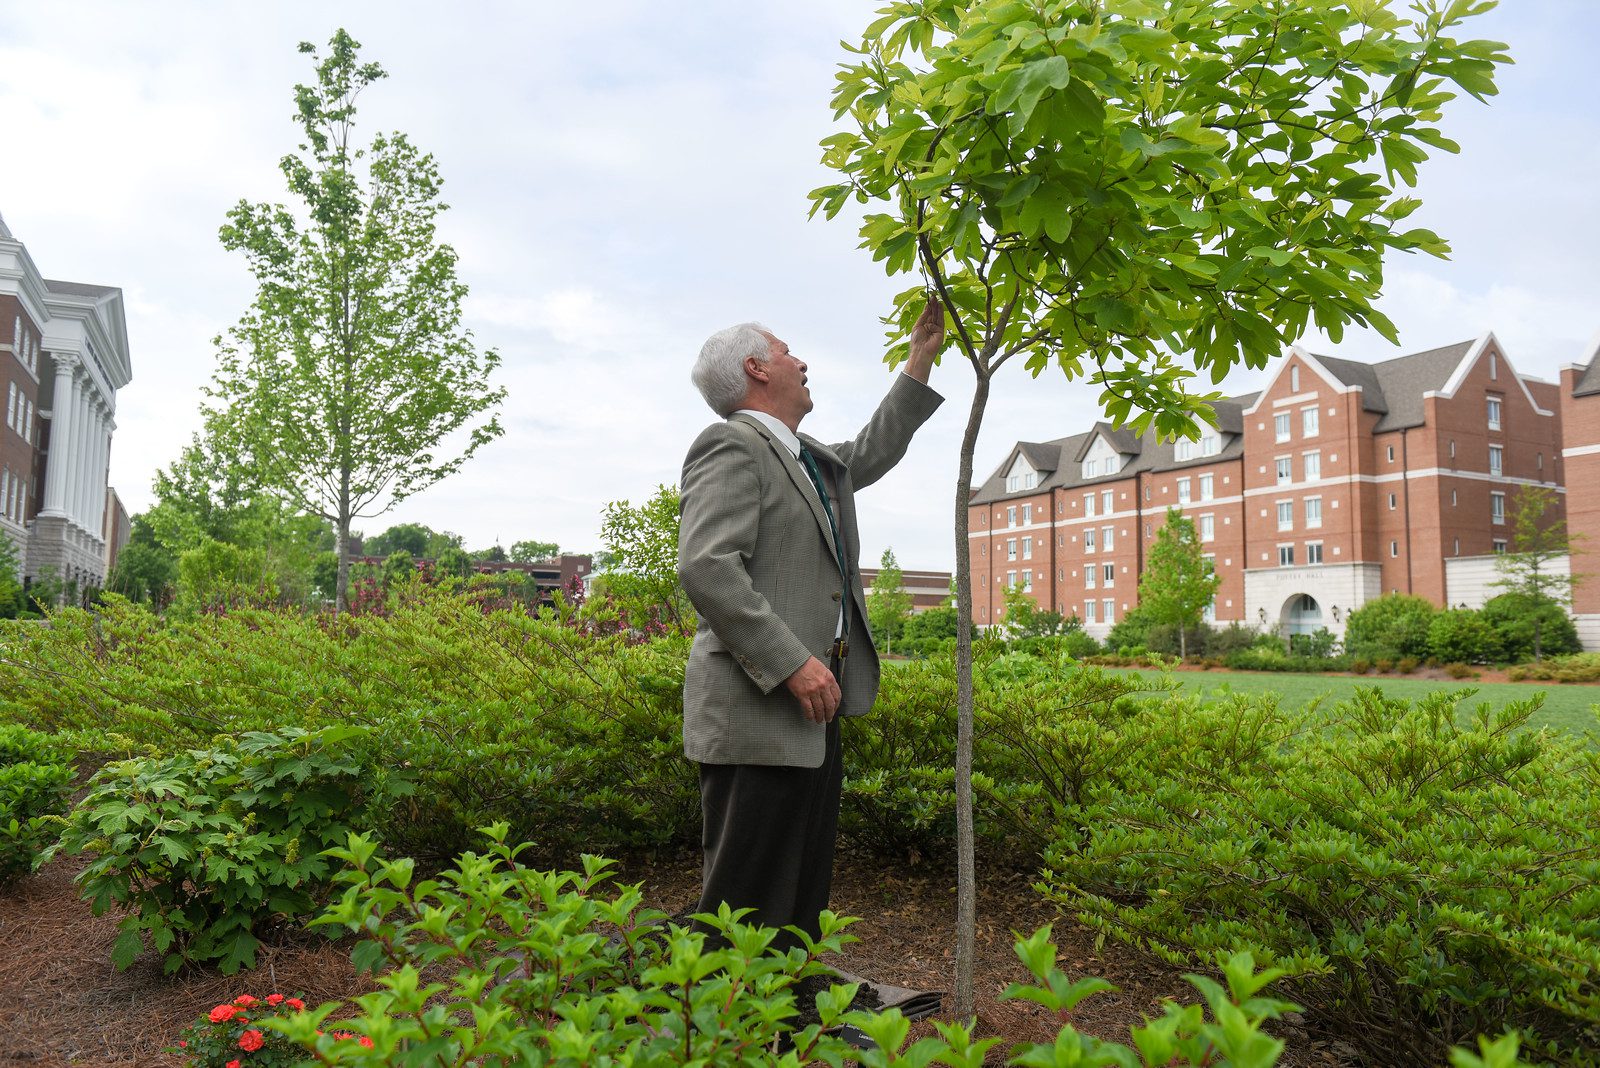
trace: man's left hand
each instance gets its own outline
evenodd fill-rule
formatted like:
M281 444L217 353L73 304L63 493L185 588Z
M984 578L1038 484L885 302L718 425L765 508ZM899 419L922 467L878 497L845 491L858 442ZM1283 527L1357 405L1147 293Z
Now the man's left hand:
M910 337L910 356L904 369L905 373L926 385L934 361L944 346L945 335L944 308L938 299L930 299L914 325Z

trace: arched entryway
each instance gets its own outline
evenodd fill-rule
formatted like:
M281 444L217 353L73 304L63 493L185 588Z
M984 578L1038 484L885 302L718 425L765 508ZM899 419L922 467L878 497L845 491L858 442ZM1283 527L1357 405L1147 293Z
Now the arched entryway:
M1322 606L1309 594L1300 593L1290 597L1285 603L1281 612L1281 631L1284 636L1291 638L1299 634L1312 634L1326 627Z

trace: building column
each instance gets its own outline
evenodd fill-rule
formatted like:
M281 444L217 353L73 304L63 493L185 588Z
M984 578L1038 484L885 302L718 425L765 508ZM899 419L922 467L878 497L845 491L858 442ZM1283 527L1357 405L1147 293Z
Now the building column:
M87 445L90 439L89 425L93 384L86 372L83 382L77 394L72 447L69 453L69 458L73 490L70 516L80 529L85 529L85 499L88 480Z
M90 389L85 391L83 433L81 451L82 458L79 524L86 532L96 529L92 517L93 475L93 456L96 433L95 424L98 401L91 385Z
M72 434L72 414L76 404L76 358L65 354L52 354L55 364L55 378L52 405L52 421L50 447L47 461L45 495L41 514L59 517L67 517L70 489L66 457L70 450L66 445Z
M93 405L93 414L90 424L93 437L90 451L91 469L89 510L88 515L90 532L98 539L102 537L104 525L106 475L105 470L105 404L97 399Z

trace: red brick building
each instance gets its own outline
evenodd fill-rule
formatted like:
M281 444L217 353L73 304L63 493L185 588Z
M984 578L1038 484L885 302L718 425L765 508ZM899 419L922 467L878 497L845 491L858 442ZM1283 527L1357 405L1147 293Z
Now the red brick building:
M951 592L952 572L943 571L911 570L901 569L901 589L911 596L911 613L917 614L942 605ZM871 598L873 585L881 569L876 568L859 568L859 574L866 596Z
M1006 585L1019 585L1042 605L1082 618L1091 633L1102 634L1134 606L1146 553L1170 506L1191 517L1222 581L1208 618L1293 633L1324 628L1340 634L1349 611L1385 592L1411 593L1450 604L1448 561L1489 556L1506 548L1507 495L1521 485L1545 484L1564 494L1561 389L1517 374L1492 333L1474 340L1368 365L1291 348L1262 392L1218 403L1217 426L1198 442L1164 443L1099 424L1091 430L1045 443L1018 442L1002 465L974 494L970 518L976 624L995 624ZM1600 463L1600 415L1597 410L1596 455Z
M1564 437L1562 455L1569 484L1580 491L1570 495L1567 510L1568 530L1573 542L1572 570L1580 576L1573 592L1573 615L1585 649L1600 648L1600 568L1600 333L1586 350L1582 362L1563 368L1560 378L1560 400Z

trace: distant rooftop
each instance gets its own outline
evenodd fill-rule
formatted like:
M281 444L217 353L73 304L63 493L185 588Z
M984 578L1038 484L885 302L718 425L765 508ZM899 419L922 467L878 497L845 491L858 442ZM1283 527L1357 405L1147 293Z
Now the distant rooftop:
M58 280L45 279L44 283L48 290L59 295L98 298L121 292L118 287L104 286Z

